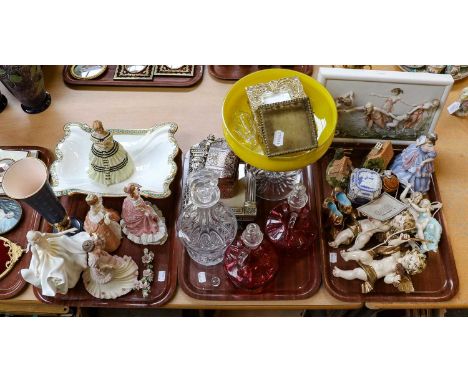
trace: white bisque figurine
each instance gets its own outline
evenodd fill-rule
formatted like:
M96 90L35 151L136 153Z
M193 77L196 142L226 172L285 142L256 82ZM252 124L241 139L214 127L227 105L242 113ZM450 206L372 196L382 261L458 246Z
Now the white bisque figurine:
M343 270L335 266L333 269L333 276L349 280L359 280L363 281L361 288L362 293L369 293L374 289L374 285L376 281L382 278L386 284L392 284L401 292L409 293L414 292L414 288L410 276L421 273L426 268L426 257L419 249L405 250L400 247L400 244L410 240L409 235L401 234L398 239L390 240L387 249L387 256L379 260L374 260L374 256L377 251L371 250L367 251L359 250L347 252L342 250L341 255L345 261L356 261L360 266L351 270Z
M65 234L75 232L75 228L58 233L42 233L38 231L29 231L26 236L28 241L28 250L31 250L32 256L29 269L22 269L21 274L24 279L31 284L41 289L41 293L46 296L54 296L58 293L65 294L76 285L82 272L87 266L87 254L82 248L83 243L91 238L87 232L81 232L72 236L68 236Z
M362 249L367 244L374 234L379 232L386 233L391 230L398 231L403 230L407 231L415 228L415 221L412 215L405 211L388 221L383 222L375 219L369 218L360 220L339 232L333 241L328 244L335 249L341 245L346 245L351 244L354 239L354 244L347 251L352 251Z
M105 240L93 234L93 239L83 242L83 250L88 252L88 267L83 273L83 279L86 290L94 297L101 299L114 299L130 292L136 287L138 280L138 266L131 257L127 256L110 255L104 250Z

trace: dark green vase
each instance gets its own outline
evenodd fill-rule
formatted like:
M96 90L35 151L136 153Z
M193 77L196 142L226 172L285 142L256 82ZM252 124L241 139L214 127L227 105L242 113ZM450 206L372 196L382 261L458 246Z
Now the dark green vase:
M0 80L11 93L21 102L21 106L24 111L31 114L39 113L47 109L51 102L51 98L49 93L45 91L43 75L40 65L0 65Z

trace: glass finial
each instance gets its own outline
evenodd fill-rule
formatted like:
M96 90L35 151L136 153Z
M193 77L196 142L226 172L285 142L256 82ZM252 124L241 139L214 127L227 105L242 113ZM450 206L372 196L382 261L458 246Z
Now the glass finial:
M242 241L247 247L251 248L255 248L259 246L262 242L263 240L263 233L262 233L258 224L254 223L249 223L243 232L241 236Z
M200 208L208 208L216 204L220 198L220 191L218 187L218 177L213 171L206 169L202 169L191 173L188 179L191 199L194 205Z
M308 197L306 193L306 188L303 184L299 183L295 184L292 190L289 194L287 199L290 206L295 209L301 209L306 205L308 201Z

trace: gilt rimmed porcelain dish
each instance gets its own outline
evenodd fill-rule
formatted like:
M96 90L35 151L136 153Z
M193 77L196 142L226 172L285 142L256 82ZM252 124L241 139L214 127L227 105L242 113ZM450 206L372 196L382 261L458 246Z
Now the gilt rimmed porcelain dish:
M69 123L64 126L65 135L58 144L55 150L56 159L50 169L52 187L57 196L69 195L77 193L96 193L108 197L122 197L126 196L123 190L124 186L129 183L137 183L141 186L141 196L153 198L164 198L170 195L170 185L177 172L177 166L174 160L178 152L179 148L174 136L178 126L174 123L169 122L156 125L150 129L109 129L115 140L121 144L133 159L135 166L135 171L126 181L108 186L95 182L88 177L89 155L92 143L90 139L91 128L83 123Z

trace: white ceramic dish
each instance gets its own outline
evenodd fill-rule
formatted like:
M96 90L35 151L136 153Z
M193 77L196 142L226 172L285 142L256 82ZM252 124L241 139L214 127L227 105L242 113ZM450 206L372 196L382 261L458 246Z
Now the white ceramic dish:
M165 123L159 124L150 129L132 130L108 129L114 134L114 139L122 145L133 159L135 166L135 170L132 176L124 182L118 183L110 186L106 186L93 181L89 177L87 173L89 165L89 154L92 144L90 138L91 129L88 125L81 123L69 123L64 126L65 136L58 144L55 151L56 160L50 167L53 191L59 196L77 193L97 193L109 197L121 197L126 195L123 191L124 185L132 182L139 183L142 187L140 195L153 198L167 198L171 193L169 187L177 172L177 166L174 159L179 149L173 134L177 131L177 125L173 123Z

